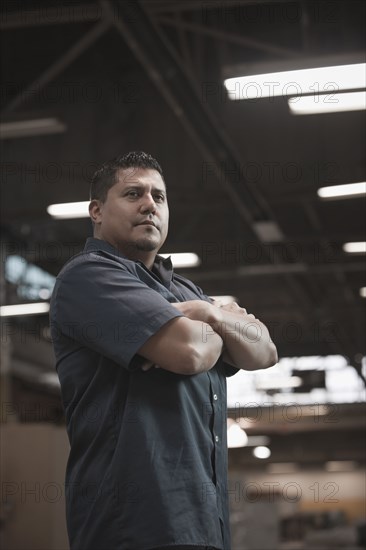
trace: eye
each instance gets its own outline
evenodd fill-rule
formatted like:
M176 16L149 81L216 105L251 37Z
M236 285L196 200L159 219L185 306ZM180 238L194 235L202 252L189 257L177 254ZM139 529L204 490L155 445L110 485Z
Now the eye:
M164 202L165 198L165 196L164 195L159 193L160 194L155 194L154 197L154 201L157 202Z
M139 192L134 190L131 190L126 193L126 195L129 197L134 198L138 198L139 196Z

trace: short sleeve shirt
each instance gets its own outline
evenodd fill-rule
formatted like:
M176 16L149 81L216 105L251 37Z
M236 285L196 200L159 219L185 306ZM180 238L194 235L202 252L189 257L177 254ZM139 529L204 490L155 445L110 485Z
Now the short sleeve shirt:
M66 509L69 538L72 550L145 550L156 547L186 545L199 545L228 550L230 545L227 493L226 378L238 370L219 360L210 371L194 375L181 375L159 368L141 369L143 359L138 352L146 341L168 322L182 314L171 303L196 299L209 300L195 284L174 272L170 260L157 256L151 271L141 263L129 260L105 241L89 238L82 253L72 258L64 267L57 278L51 302L51 328L68 434L71 446L66 475Z

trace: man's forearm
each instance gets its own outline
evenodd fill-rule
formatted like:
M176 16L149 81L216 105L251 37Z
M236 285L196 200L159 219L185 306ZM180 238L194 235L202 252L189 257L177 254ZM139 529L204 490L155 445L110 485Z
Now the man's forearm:
M196 367L192 374L196 374L210 370L216 363L222 354L224 349L224 343L221 335L215 331L212 330L209 324L199 322L200 328L202 327L202 332L197 337L194 342L192 340L192 350L195 354L197 359L195 362ZM206 333L206 337L202 336ZM198 321L196 321L197 325Z
M230 363L239 368L250 370L263 369L274 365L278 360L276 348L270 337L267 327L252 315L227 311L220 308L220 320L214 314L209 321L210 328L222 337L225 348L224 358Z
M146 371L155 365L161 368L178 374L193 375L210 370L216 363L223 351L223 342L221 336L211 329L211 327L200 321L189 319L182 316L173 319L164 325L159 331L149 338L139 350L139 354L147 360L141 366L142 371ZM206 339L202 337L204 331L207 335Z
M246 310L235 304L223 306L208 303L203 301L194 300L173 305L189 318L202 321L202 337L204 342L215 333L222 337L224 344L224 359L228 362L239 368L250 370L263 369L273 365L278 361L276 348L270 337L267 327L251 314L247 314Z

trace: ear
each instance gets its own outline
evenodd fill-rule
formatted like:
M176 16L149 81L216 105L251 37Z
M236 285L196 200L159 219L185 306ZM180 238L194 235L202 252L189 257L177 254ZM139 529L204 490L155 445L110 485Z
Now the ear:
M89 214L93 224L98 224L101 222L102 216L103 203L100 200L94 199L89 203Z

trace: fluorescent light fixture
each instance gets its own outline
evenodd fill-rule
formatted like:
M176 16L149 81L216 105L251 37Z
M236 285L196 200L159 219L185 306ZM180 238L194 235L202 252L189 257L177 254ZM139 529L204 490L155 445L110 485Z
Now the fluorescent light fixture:
M353 111L360 111L366 109L366 92L360 92L339 93L308 95L306 96L290 98L288 101L290 112L295 115L302 115L319 114L340 112Z
M366 254L366 242L360 242L362 241L358 242L349 242L344 244L343 247L344 252L352 254Z
M66 129L66 125L57 118L54 117L33 119L18 121L4 122L0 123L0 139L10 139L58 133L64 132Z
M366 298L366 287L361 287L359 293L360 291L360 295L362 298Z
M237 448L246 446L248 439L248 437L244 430L242 430L238 424L234 422L234 423L229 426L227 432L227 440L228 448Z
M1 306L0 309L0 316L5 317L14 316L33 315L47 313L49 312L50 307L49 303L45 302L38 302L40 303L35 303L21 304Z
M258 446L253 449L253 454L256 458L263 459L269 458L271 456L271 452L269 448L265 446Z
M200 259L197 254L188 252L189 253L184 253L158 254L164 258L168 258L170 255L174 268L180 268L195 267L201 264Z
M279 389L277 390L286 389L300 387L303 383L302 379L298 376L288 376L279 373L276 377L269 375L264 375L257 380L256 385L256 389L261 391L272 390Z
M297 96L305 94L314 94L325 93L332 94L343 90L362 89L366 88L366 63L356 63L354 64L311 68L251 75L231 78L224 80L224 84L228 92L228 96L232 100L258 99L260 98L280 96Z
M53 217L59 219L67 219L82 218L89 217L89 211L88 209L89 205L89 201L83 201L79 202L65 203L52 204L47 207L47 212Z
M329 461L325 463L325 467L326 471L331 472L337 472L352 471L356 469L358 464L354 461L344 460L346 461Z
M317 193L320 198L325 199L351 198L354 197L366 195L366 182L360 182L356 183L346 184L331 186L323 187L318 189Z

